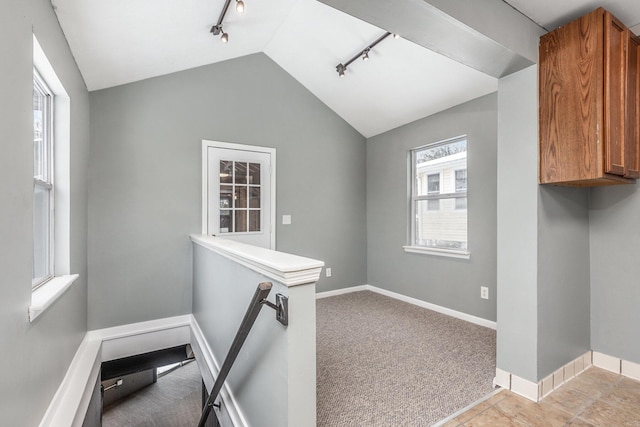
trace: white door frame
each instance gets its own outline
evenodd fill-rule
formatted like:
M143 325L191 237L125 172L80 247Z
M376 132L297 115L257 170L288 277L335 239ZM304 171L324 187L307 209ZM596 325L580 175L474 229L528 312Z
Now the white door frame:
M265 153L270 155L271 170L270 177L270 216L271 218L269 226L270 240L270 249L276 250L276 235L275 231L276 221L276 149L274 148L208 140L202 139L202 234L208 235L208 181L208 148L216 148L227 149Z

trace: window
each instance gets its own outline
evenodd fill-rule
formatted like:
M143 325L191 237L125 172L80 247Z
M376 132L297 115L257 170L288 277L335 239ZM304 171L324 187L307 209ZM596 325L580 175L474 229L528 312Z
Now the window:
M410 216L409 245L404 247L406 251L464 257L468 257L467 220L467 140L465 136L428 145L411 150L410 155L411 174L410 191Z
M75 274L70 274L70 198L70 127L71 119L70 98L34 34L33 42L33 167L33 261L31 302L28 309L29 318L32 322L43 313L66 291L79 276Z
M33 208L33 263L32 288L37 287L53 277L54 217L53 219L54 195L53 170L53 129L52 125L53 113L52 92L35 69L34 71L33 80L33 144L34 149Z

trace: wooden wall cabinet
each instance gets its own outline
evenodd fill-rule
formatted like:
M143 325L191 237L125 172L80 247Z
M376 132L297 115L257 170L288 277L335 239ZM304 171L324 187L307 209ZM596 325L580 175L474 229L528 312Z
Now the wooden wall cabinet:
M539 93L540 183L586 187L591 186L632 183L640 176L640 40L609 12L600 8L541 37L539 49Z

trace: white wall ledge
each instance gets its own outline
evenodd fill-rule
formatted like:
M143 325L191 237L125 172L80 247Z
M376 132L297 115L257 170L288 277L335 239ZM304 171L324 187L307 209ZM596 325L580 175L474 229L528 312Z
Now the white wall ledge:
M64 293L79 276L77 273L73 275L58 276L53 278L32 292L31 303L28 310L30 323L31 323L59 298L64 294Z
M446 257L464 259L470 259L470 252L466 251L462 251L450 249L435 248L420 246L403 246L404 251L410 253L439 256Z
M264 275L281 283L288 287L317 282L325 262L250 245L218 237L194 234L189 237L195 243L236 262L254 271Z

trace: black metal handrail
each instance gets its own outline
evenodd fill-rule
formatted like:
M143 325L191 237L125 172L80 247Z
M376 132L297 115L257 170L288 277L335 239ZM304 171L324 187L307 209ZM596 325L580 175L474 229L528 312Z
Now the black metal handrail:
M272 283L268 282L264 282L259 284L242 321L227 355L219 372L211 392L204 407L198 426L199 427L204 427L215 401L238 354L252 327L263 305L269 302L266 299L272 287Z

